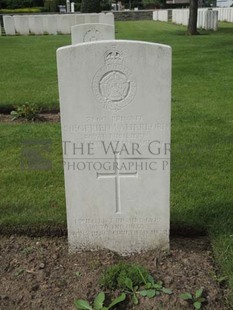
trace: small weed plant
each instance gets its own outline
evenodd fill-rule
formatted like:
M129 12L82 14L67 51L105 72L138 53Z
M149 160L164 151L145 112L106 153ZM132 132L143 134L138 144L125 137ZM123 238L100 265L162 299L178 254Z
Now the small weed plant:
M151 298L155 297L162 293L167 294L173 294L171 289L164 288L161 281L157 282L154 279L146 269L142 266L120 262L120 263L110 267L105 271L100 279L100 285L105 289L116 290L121 293L117 298L113 299L109 306L104 306L105 297L106 297L104 292L100 292L96 297L92 305L89 304L88 301L79 299L75 301L75 305L77 309L102 310L107 310L122 302L123 301L127 300L135 305L139 304L140 297Z
M15 120L21 118L30 121L42 120L42 119L39 115L39 114L41 111L39 107L37 105L33 104L25 104L18 106L16 109L11 112L12 120Z
M149 274L146 279L142 274L139 269L138 271L139 273L143 282L143 285L139 287L137 286L133 286L133 282L130 278L126 278L125 280L125 284L130 291L125 291L132 296L132 301L135 305L139 303L138 295L139 296L150 298L156 297L162 293L167 294L172 294L172 290L164 287L163 286L161 281L155 282L154 278Z
M112 308L116 305L125 300L126 296L124 292L113 300L111 302L108 306L104 306L104 302L106 297L104 292L100 292L95 298L92 307L86 300L82 300L80 299L75 301L75 305L77 309L82 310L86 310L84 309L91 310L108 310Z
M202 304L206 302L206 298L203 296L204 292L204 289L202 288L200 288L193 294L187 292L180 295L180 298L187 301L192 304L193 304L194 309L202 309Z
M127 289L127 286L125 281L128 277L132 282L133 287L135 286L139 286L143 284L143 278L147 278L149 276L149 272L142 266L136 265L137 264L132 264L120 262L120 263L114 265L109 267L103 274L100 280L100 285L103 287L111 289L118 289L122 290Z

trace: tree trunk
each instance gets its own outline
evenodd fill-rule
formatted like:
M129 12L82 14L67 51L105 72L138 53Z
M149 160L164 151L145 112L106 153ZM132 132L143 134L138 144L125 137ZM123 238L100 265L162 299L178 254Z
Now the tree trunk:
M190 0L189 15L188 30L188 34L191 35L195 35L199 34L197 30L197 24L198 6L198 0Z

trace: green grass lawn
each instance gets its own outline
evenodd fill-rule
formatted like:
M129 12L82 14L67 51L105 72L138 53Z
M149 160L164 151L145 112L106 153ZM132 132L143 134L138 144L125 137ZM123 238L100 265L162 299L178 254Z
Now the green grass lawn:
M70 44L71 40L69 36L63 36L59 35L57 36L4 36L0 37L0 59L1 57L0 68L1 75L0 84L0 109L6 108L11 110L15 104L15 106L25 103L34 103L48 110L54 109L58 109L59 105L57 82L56 63L56 49L62 46Z
M173 50L172 130L171 195L171 225L176 228L187 226L195 230L205 230L209 234L217 262L221 267L222 276L227 276L232 290L231 297L233 302L233 162L232 158L233 146L233 24L221 22L219 32L202 32L202 35L193 37L185 36L185 27L157 22L146 21L142 22L118 22L116 26L118 39L143 40L171 45ZM34 228L45 225L65 225L65 207L60 128L59 124L0 124L0 183L0 210L2 227L30 226ZM70 40L69 36L30 36L26 37L0 37L1 74L0 85L0 108L27 102L36 103L49 109L58 108L58 100L55 51L57 47L69 44ZM52 163L52 169L47 171L22 170L20 166L22 154L22 140L40 140L51 139L51 152L48 156Z

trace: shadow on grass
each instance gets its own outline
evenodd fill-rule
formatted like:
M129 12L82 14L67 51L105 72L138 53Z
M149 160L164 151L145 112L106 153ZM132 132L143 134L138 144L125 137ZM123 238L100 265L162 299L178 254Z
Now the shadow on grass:
M223 235L229 235L233 234L233 202L223 203L212 204L196 206L194 210L189 210L188 214L185 215L182 221L175 221L171 223L171 231L175 234L180 235L184 234L189 236L204 235L216 235L214 236Z
M49 224L29 225L4 225L0 226L0 235L10 236L11 235L25 235L31 237L41 237L46 236L51 237L55 237L67 236L67 229L66 224L48 223Z

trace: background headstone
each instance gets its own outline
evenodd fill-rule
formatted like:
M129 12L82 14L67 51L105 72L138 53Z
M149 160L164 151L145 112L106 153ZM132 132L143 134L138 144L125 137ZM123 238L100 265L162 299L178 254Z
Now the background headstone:
M40 35L44 34L43 19L42 15L31 15L28 17L29 23L29 29L30 33L38 35Z
M102 41L90 43L79 44L58 49L57 53L64 164L69 245L72 250L79 249L93 250L106 248L124 254L152 249L169 249L169 211L170 157L169 151L170 135L171 66L171 48L164 45L134 41Z
M5 31L5 34L8 35L15 35L15 31L14 18L11 16L4 15L3 18L3 23Z
M28 35L29 33L29 24L28 15L24 15L20 16L14 15L14 20L16 32L22 35Z
M58 33L63 34L70 34L71 32L70 18L69 15L61 14L62 15L57 15L57 23Z
M99 13L99 23L105 24L106 23L105 20L105 15L107 14L103 13Z
M75 15L75 24L84 24L85 22L85 14L79 14Z
M105 40L114 40L115 38L115 34L114 27L110 25L106 24L84 24L80 25L76 25L72 27L71 28L71 38L72 44L76 44L86 42L96 41Z
M114 14L112 13L106 13L105 19L105 23L108 24L113 25L111 26L115 26L114 21Z
M56 35L57 33L57 20L56 15L44 15L43 18L43 27L44 33L51 34L52 34Z
M85 23L99 23L99 14L95 13L90 13L92 14L85 14Z

